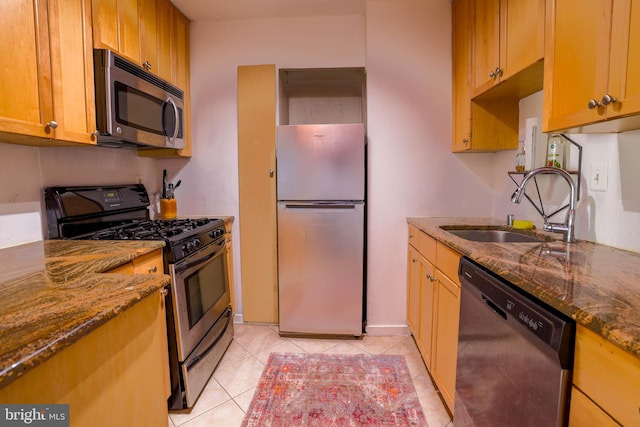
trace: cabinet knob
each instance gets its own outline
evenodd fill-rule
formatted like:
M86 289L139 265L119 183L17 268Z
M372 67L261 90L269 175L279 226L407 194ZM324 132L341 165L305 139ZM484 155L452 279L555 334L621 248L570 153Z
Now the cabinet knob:
M588 109L593 109L601 106L603 104L600 104L597 100L593 99L590 99L587 105Z
M152 66L150 62L149 61L145 61L143 64L143 68L148 71L150 71L152 68Z
M275 170L274 172L273 168L272 170L269 170L269 175L270 177L274 177Z
M469 143L469 139L467 138L463 138L462 140L463 144L467 145Z
M53 120L46 123L46 127L53 128L51 129L56 129L58 126L57 122Z
M153 266L148 268L149 273L156 273L158 270L157 266Z
M607 105L611 103L615 103L618 101L616 97L613 97L608 94L605 94L602 99L601 102L602 105Z

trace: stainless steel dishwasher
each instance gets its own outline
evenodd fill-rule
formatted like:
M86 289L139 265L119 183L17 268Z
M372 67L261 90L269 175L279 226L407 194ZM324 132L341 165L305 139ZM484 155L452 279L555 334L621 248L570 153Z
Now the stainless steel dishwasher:
M460 263L459 276L462 283L461 298L454 419L455 427L475 426L480 427L503 426L567 426L575 333L575 323L569 318L510 284L503 279L463 256Z

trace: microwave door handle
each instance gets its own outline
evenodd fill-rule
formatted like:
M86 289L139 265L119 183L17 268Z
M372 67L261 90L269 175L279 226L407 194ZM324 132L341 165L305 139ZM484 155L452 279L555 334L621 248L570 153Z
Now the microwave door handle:
M179 132L179 115L178 108L173 100L169 97L166 102L172 105L174 111L175 121L175 126L173 135L170 139L171 143L173 144Z

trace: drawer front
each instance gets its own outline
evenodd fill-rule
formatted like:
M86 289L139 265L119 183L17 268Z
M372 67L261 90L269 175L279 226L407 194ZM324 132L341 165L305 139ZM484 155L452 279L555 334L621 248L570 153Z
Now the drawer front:
M569 419L569 427L584 427L588 426L611 427L619 427L621 426L608 416L605 412L578 389L576 387L572 387L571 396L571 401Z
M419 237L422 232L419 230L414 226L410 224L409 223L408 229L409 227L409 233L408 238L409 244L413 246L417 249L418 249L419 245Z
M575 359L573 378L573 384L621 424L627 426L640 426L640 394L637 389L640 382L640 359L624 351L592 331L578 324L577 329Z
M460 282L458 276L458 271L461 254L442 243L438 242L437 247L437 267L455 283L460 287Z
M436 240L427 234L421 231L416 227L410 224L409 227L409 243L413 246L431 263L435 264L436 258Z
M161 250L157 250L153 252L139 257L133 260L133 268L135 274L164 274L163 265L162 254Z
M437 242L435 239L423 232L420 232L420 241L418 250L427 260L433 264L435 264L436 258L436 250Z

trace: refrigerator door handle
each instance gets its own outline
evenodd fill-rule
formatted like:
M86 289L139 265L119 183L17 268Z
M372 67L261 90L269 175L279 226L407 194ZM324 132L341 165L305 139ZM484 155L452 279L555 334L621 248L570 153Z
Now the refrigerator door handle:
M332 203L319 203L317 204L285 204L286 209L355 209L356 204Z

